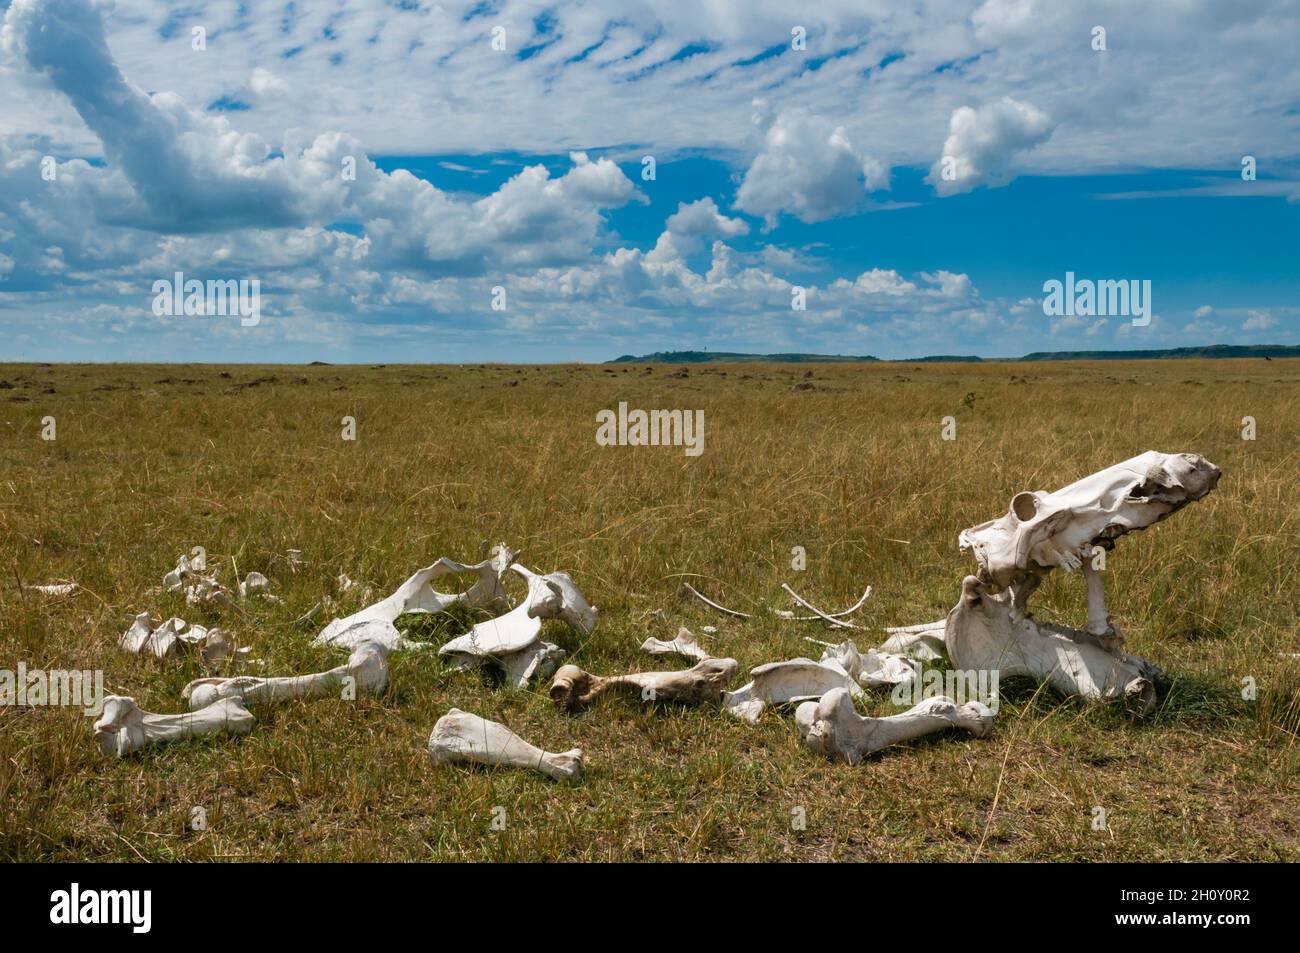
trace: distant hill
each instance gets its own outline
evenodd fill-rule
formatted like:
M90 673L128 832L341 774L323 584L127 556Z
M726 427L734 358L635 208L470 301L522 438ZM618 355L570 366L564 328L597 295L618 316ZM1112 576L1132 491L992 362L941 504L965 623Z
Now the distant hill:
M1022 361L1076 360L1140 360L1149 359L1222 358L1300 357L1300 346L1270 345L1246 346L1215 345L1211 346L1155 350L1036 352L1023 356Z
M658 352L644 356L625 355L605 363L699 363L722 362L761 362L784 363L874 362L880 360L873 356L854 356L793 353L761 354L699 351L675 351L671 352Z
M1034 352L1019 358L983 358L971 355L935 355L891 361L895 363L932 363L1004 361L1115 360L1134 360L1204 358L1300 358L1300 346L1274 345L1236 346L1232 345L1215 345L1200 347L1120 351L1080 351ZM691 351L658 352L642 356L625 355L605 363L658 363L675 364L723 362L826 363L881 362L875 356L854 356L795 353L757 354L732 352Z

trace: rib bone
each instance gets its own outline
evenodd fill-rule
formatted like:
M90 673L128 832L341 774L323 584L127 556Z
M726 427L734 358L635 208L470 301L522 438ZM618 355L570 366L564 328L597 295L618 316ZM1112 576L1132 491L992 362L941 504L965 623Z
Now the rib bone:
M356 646L346 663L328 671L300 676L261 678L248 676L229 678L203 678L191 682L182 690L182 697L189 702L191 710L199 710L223 698L241 698L247 702L277 702L292 699L307 699L339 696L347 678L353 679L352 686L356 691L377 695L384 691L388 682L387 648L381 644L366 642Z
M850 693L842 688L833 688L815 702L804 702L796 712L796 721L805 746L830 758L856 764L872 752L950 727L959 727L977 736L985 736L991 728L994 714L981 702L970 702L961 706L944 696L925 700L902 714L879 718L863 717L856 712Z
M526 742L503 725L457 709L453 708L436 723L428 743L429 756L434 765L456 762L466 762L524 768L538 771L555 780L581 777L584 753L578 747L559 754L548 753Z
M720 703L725 685L735 676L739 664L730 658L702 660L690 669L681 671L638 673L607 677L594 676L575 665L565 665L556 673L550 688L550 697L558 710L572 713L586 708L602 695L615 692L636 696L647 702L669 702L692 706Z
M133 698L113 695L104 698L102 715L94 724L94 740L103 754L120 757L150 746L173 742L213 733L245 734L252 730L255 720L240 698L222 699L198 711L180 714L153 714L139 708Z

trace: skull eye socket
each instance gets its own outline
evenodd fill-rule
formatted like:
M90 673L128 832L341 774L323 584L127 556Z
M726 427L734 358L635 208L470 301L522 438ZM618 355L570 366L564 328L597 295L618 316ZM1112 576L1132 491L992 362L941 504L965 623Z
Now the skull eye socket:
M1019 521L1024 522L1032 519L1036 514L1037 504L1033 493L1025 491L1018 494L1011 500L1011 511Z

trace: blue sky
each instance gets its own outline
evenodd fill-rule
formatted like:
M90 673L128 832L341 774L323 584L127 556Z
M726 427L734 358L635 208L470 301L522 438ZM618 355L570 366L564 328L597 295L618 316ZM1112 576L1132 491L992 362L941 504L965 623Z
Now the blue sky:
M831 0L811 14L780 3L385 3L165 4L144 0L0 0L0 360L463 361L596 360L663 349L823 352L901 357L950 352L1012 357L1032 350L1119 349L1229 343L1300 343L1300 60L1300 10L1293 2L1048 4L1034 0L942 0L910 6ZM1069 271L1082 279L1151 281L1154 319L1139 328L1126 315L1045 316L1042 284ZM188 278L258 281L259 323L248 327L233 315L156 315L153 284L180 271ZM1257 176L1242 178L1242 157L1253 156ZM655 157L655 178L642 177L645 155Z

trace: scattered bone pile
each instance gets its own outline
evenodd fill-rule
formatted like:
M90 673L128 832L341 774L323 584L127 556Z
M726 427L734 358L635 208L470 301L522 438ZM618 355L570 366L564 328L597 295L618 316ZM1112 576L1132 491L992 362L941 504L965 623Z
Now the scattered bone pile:
M981 699L959 704L947 696L928 697L899 714L876 718L859 716L854 702L872 690L919 683L924 662L947 658L957 670L1028 676L1062 692L1091 699L1131 699L1145 712L1156 704L1153 664L1122 651L1123 637L1105 609L1102 582L1093 557L1128 532L1144 529L1213 490L1220 470L1195 454L1163 454L1152 450L1051 493L1032 491L1015 494L1006 515L961 532L958 543L975 556L979 572L963 580L958 603L943 621L888 629L884 644L861 652L854 641L820 642L822 656L770 662L750 669L747 684L729 691L740 667L733 658L717 658L685 627L671 641L649 638L639 647L647 654L689 659L691 668L598 676L564 661L565 650L542 638L544 620L561 620L580 637L593 632L598 616L566 572L538 574L514 561L519 554L500 543L482 563L466 564L444 558L414 573L389 596L324 626L312 644L349 650L347 663L320 673L276 677L216 676L194 680L182 691L188 714L144 713L129 696L109 696L94 733L102 752L120 757L148 746L214 733L246 734L255 723L245 704L383 693L388 686L390 652L432 648L405 637L394 625L401 615L442 613L454 606L501 612L441 646L437 654L455 669L491 668L513 689L550 677L549 695L558 712L577 713L615 695L632 704L711 706L752 726L768 707L795 705L795 724L805 747L820 755L854 765L873 752L949 728L984 737L991 729L995 711ZM427 745L433 765L464 762L531 769L553 779L579 778L584 754L577 748L557 754L537 748L499 724L454 708L437 721ZM188 626L176 617L156 626L142 612L119 641L125 651L162 658L192 649L209 669L247 658L217 627ZM1088 622L1083 630L1033 619L1026 602L1048 572L1081 569L1087 588ZM188 602L232 608L254 594L270 595L267 577L252 572L232 591L183 558L163 581L167 590L184 590ZM777 618L821 622L832 629L864 629L850 618L868 601L870 586L852 608L824 613L785 585L789 597L811 615L778 610ZM450 595L433 589L434 582L448 575L473 575L471 588ZM525 580L527 595L513 608L503 582L508 572ZM687 589L712 608L737 619L753 614L723 607L687 584ZM34 588L59 596L75 590L60 584ZM307 621L331 601L324 601L299 621ZM340 594L353 585L341 575Z

